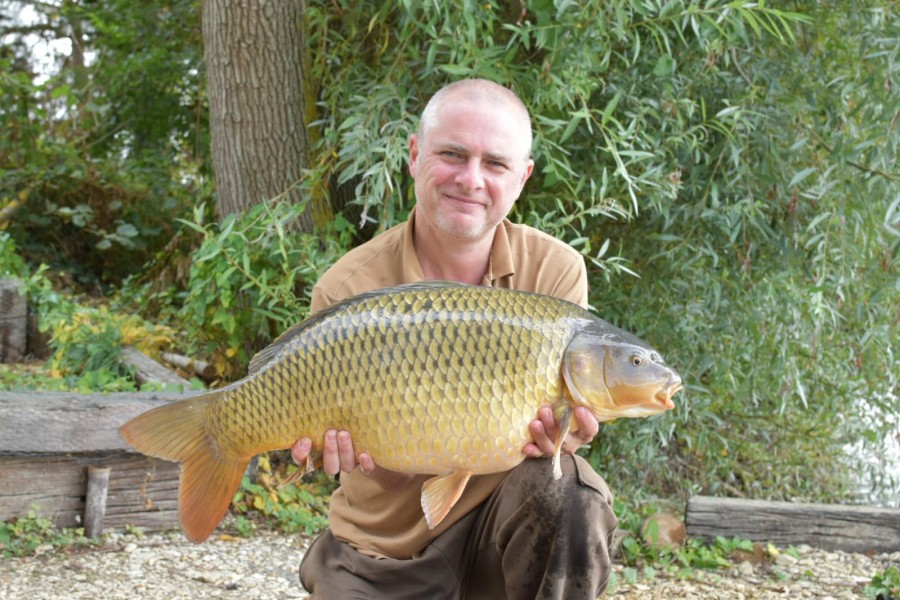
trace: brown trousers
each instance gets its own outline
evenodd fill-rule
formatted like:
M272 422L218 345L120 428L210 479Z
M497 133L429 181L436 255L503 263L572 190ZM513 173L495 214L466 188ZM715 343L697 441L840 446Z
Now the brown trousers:
M618 522L612 509L612 497L603 479L579 456L562 456L563 479L553 480L550 460L529 458L512 470L488 500L438 537L418 556L407 560L371 558L358 552L326 531L313 542L300 565L300 581L315 599L330 600L358 599L423 600L537 599L594 600L605 590L611 566L608 549Z

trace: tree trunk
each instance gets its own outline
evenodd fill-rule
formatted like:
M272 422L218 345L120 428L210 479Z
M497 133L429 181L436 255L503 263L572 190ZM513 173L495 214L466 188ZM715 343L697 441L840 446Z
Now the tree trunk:
M280 197L295 203L301 199L297 189L303 168L309 163L309 136L305 111L309 105L307 95L316 93L306 82L305 42L303 18L304 3L296 0L203 0L202 26L207 70L212 152L216 181L219 219L247 208L265 199ZM318 204L327 203L327 198L320 198L308 207L299 227L305 231L312 231L322 215L331 213Z

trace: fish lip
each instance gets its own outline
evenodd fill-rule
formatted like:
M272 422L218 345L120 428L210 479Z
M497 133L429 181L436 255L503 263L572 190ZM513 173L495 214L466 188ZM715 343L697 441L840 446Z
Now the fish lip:
M678 383L666 386L663 388L656 394L655 399L663 406L665 410L673 409L675 405L671 398L683 388L682 382L678 382Z

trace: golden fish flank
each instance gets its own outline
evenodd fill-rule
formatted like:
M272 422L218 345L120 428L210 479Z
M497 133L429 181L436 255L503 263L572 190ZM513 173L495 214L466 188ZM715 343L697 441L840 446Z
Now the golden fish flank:
M527 428L540 406L551 404L565 429L557 442L557 456L574 407L583 404L600 420L655 414L674 407L671 398L681 387L681 380L645 342L601 320L576 305L555 298L522 292L444 283L424 283L370 292L334 305L289 330L252 360L247 377L225 388L149 411L125 424L119 432L138 452L182 463L178 517L187 536L194 541L205 540L225 514L247 463L257 453L289 447L300 437L309 436L320 451L325 430L334 428L350 430L357 452L368 452L380 466L397 471L435 474L422 488L423 517L432 528L452 509L471 475L509 470L525 458L520 449L531 439Z

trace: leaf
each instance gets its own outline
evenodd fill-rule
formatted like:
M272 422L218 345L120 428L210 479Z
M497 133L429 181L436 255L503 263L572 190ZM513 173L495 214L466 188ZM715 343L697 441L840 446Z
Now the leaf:
M445 64L439 66L439 70L440 70L450 75L458 77L468 76L472 75L472 69L469 67L458 65Z
M788 184L788 187L793 187L805 179L812 174L817 172L819 170L815 167L808 167L795 174Z
M129 238L138 237L140 233L137 228L133 225L129 223L125 223L118 226L116 230L116 234L124 237Z
M601 115L601 124L606 125L610 120L612 115L616 109L623 95L623 91L619 90L605 106Z
M66 85L59 85L52 89L50 95L51 99L57 99L64 96L68 96L71 92L70 86Z
M664 54L659 57L653 70L653 74L659 77L669 77L675 72L675 59L670 55Z

